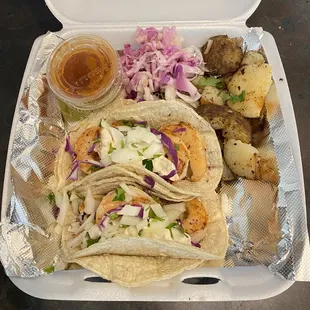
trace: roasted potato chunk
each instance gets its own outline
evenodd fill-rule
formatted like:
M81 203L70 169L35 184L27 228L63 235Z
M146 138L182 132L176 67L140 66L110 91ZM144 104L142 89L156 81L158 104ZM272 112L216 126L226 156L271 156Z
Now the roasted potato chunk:
M246 53L242 61L241 65L250 65L254 64L259 65L265 63L265 60L263 55L258 52L254 51L250 51Z
M231 139L224 142L224 158L230 170L235 174L239 176L244 177L248 179L259 179L259 172L260 162L259 151L251 145L242 142L239 140Z
M225 181L230 181L235 179L236 177L233 173L228 167L224 159L223 162L223 167L222 180Z
M214 75L225 75L230 73L234 73L240 66L243 58L243 53L241 47L241 42L242 42L240 38L230 38L226 35L218 35L210 38L201 48L204 60L206 64L207 69Z
M235 110L239 112L244 116L250 118L255 118L260 117L261 112L264 105L266 97L269 91L270 87L272 83L272 74L271 67L267 64L263 64L259 65L253 64L255 65L248 65L241 68L234 74L227 87L229 91L232 95L240 95L245 90L245 100L243 101L233 103L230 101L227 102L230 107Z
M224 105L225 103L225 101L223 99L222 93L223 91L216 88L217 87L211 86L205 86L203 91L202 94L200 101L201 104L210 104Z
M196 111L198 114L202 116L205 120L209 122L213 129L218 130L222 130L222 134L224 138L229 139L233 139L240 140L245 143L251 143L251 126L248 120L244 118L241 114L233 110L226 106L222 106L214 104L205 104L198 107Z

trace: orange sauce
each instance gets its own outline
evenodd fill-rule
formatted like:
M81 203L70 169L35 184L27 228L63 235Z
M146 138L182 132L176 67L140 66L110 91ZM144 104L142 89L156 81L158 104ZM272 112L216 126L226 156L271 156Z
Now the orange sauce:
M68 95L74 97L86 97L94 95L100 90L108 85L114 77L113 62L109 60L109 55L98 50L84 48L86 49L79 49L67 54L60 62L55 76L56 82L61 89Z

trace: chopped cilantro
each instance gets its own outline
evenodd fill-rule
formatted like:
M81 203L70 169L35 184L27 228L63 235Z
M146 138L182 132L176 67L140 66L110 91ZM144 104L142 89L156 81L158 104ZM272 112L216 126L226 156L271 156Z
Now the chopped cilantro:
M111 213L108 215L111 220L115 220L118 216L118 214L114 212L112 213Z
M124 190L120 187L121 188L116 188L115 191L116 195L113 199L113 201L124 201L125 199L125 194Z
M81 199L84 200L85 198L86 197L78 193L75 194Z
M121 123L123 126L132 127L133 127L133 122L129 120L122 120Z
M89 167L88 171L95 172L101 169L103 167L95 166L90 166L90 169Z
M137 144L136 143L132 143L132 145L134 148L138 148Z
M221 80L211 76L212 77L204 77L200 78L198 85L198 88L204 88L206 86L214 86L219 89L223 89L224 87L224 85L222 81Z
M150 147L148 146L147 146L143 148L142 151L143 152L144 152Z
M121 140L121 148L123 149L125 147L125 143L124 140Z
M176 222L174 222L170 223L167 227L166 225L166 230L167 228L170 232L170 234L173 240L172 228L174 228L178 229L181 233L185 235L184 229L183 228L180 224Z
M100 136L99 138L98 138L94 140L93 141L94 145L96 143L99 143L101 140Z
M153 155L153 159L157 158L163 155L163 154L158 153Z
M236 96L231 95L231 101L233 104L239 102L243 102L245 99L245 94L246 94L245 90L243 90L240 95L234 95Z
M143 153L142 152L138 150L137 152L139 156L143 156Z
M111 142L109 145L109 149L108 154L110 154L115 150L117 149L113 147Z
M146 159L142 160L142 163L145 168L150 171L153 171L153 163L151 159Z
M56 203L55 198L55 194L52 192L46 196L46 198L49 202L50 204L54 206Z
M48 274L49 274L53 273L55 269L53 265L50 266L44 269L44 272Z
M122 224L118 227L122 228L126 228L130 226L128 225L126 225Z
M161 221L161 222L165 220L162 218L157 216L154 211L150 208L148 217L154 220L155 221Z
M179 152L180 148L179 144L174 144L174 146L177 152L178 150Z
M92 245L99 242L100 238L95 239L91 239L91 238L87 240L87 248Z
M246 94L245 90L243 90L240 95L233 95L229 93L226 93L226 92L222 94L222 97L224 101L230 100L233 104L239 102L243 102L245 100L245 96Z

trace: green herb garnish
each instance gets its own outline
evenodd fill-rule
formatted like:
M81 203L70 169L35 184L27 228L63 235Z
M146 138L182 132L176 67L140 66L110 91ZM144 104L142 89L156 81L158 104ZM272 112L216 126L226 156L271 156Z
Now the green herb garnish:
M50 204L54 206L56 203L55 198L55 194L52 192L46 196L46 198L49 202Z
M125 143L124 140L121 140L121 148L123 149L125 147Z
M143 152L144 152L150 147L148 146L147 146L143 148L142 151Z
M206 86L214 86L219 89L225 88L224 87L224 85L222 81L221 80L214 77L204 77L199 79L198 88L204 88Z
M142 152L138 150L137 152L139 156L143 156L143 153Z
M162 221L160 222L164 221L164 219L160 217L159 218L151 208L149 211L148 217L154 220L155 221Z
M177 152L178 150L179 152L180 148L179 144L174 144L174 146Z
M145 168L150 171L153 171L153 163L151 159L146 159L142 160L142 163Z
M85 200L85 196L82 195L78 193L75 194L80 198L80 199Z
M114 219L118 218L119 215L118 214L114 212L115 213L111 213L108 215L111 220L116 220Z
M128 225L126 225L122 224L118 227L122 228L126 228L130 226Z
M50 266L44 269L44 272L48 274L50 274L54 272L55 268L53 265Z
M153 157L153 159L157 158L162 156L164 154L161 154L157 153L159 154L154 154Z
M134 148L138 148L137 144L136 143L132 143L132 145Z
M132 122L133 121L127 120L122 120L121 123L123 126L132 127L134 126Z
M103 167L97 166L90 166L90 169L89 167L88 171L95 172L101 169Z
M174 239L173 236L172 232L172 228L176 228L177 229L183 234L187 237L183 228L180 224L176 222L174 222L170 223L170 224L166 226L166 230L167 228L170 232L170 236L171 234L172 239Z
M93 140L94 145L95 143L99 143L101 140L101 138L96 138L98 139Z
M113 199L112 201L124 201L125 199L125 193L123 189L121 188L116 188L115 191L116 195Z
M109 149L108 154L110 154L115 150L117 149L113 147L111 142L109 145Z
M95 239L91 239L91 238L87 240L87 248L92 245L99 242L100 238Z
M232 104L239 102L243 102L245 100L245 96L246 94L245 90L243 90L240 95L233 95L229 93L224 93L222 96L223 100L225 101L229 100L233 103Z

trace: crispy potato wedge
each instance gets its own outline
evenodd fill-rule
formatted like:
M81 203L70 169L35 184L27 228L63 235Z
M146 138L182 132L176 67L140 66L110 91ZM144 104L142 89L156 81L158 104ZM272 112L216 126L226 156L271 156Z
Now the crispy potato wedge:
M227 101L228 105L233 109L239 112L244 116L250 118L256 118L260 116L263 107L272 82L272 73L271 68L268 64L264 64L258 65L255 64L251 65L244 66L237 71L232 78L227 86L229 91L234 95L240 95L245 90L245 100L240 102L232 103L231 101Z
M227 165L232 172L237 175L249 179L259 179L259 170L260 164L259 151L250 144L244 143L239 140L230 139L225 141L224 146L224 160L226 161Z
M201 49L207 69L214 75L224 75L229 73L233 73L239 68L243 58L243 53L241 48L242 38L230 38L226 35L220 35L212 37L203 45Z
M222 106L214 104L205 104L198 107L196 111L198 114L202 116L205 120L209 122L213 129L218 130L222 130L222 134L224 138L229 139L233 139L240 140L245 143L251 143L251 126L248 120L244 118L241 114L233 110L226 106Z
M211 86L205 86L203 91L202 94L200 101L201 104L210 104L224 105L225 103L225 101L223 99L222 93L223 91L216 88L217 87Z
M254 64L259 65L265 63L265 60L263 55L256 51L250 51L246 53L242 61L241 65L250 65Z

